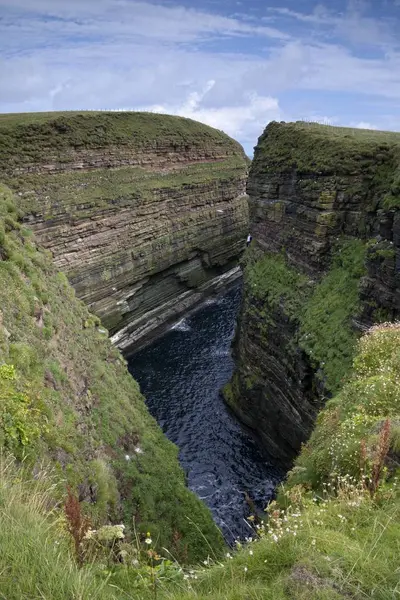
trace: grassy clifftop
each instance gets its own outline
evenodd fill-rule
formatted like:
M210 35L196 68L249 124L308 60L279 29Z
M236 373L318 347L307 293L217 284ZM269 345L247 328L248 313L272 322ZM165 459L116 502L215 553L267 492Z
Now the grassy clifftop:
M223 132L190 119L174 116L140 112L71 112L61 113L35 113L0 115L0 162L2 171L9 172L17 168L23 168L28 164L44 162L57 156L58 161L66 163L70 160L70 151L86 151L119 147L119 149L132 151L152 148L155 152L160 148L202 150L206 149L210 155L220 153L224 155L239 154L244 158L244 152L239 144Z
M362 161L365 166L369 165L371 160L379 165L394 149L400 150L400 133L396 132L340 127L303 122L282 123L272 122L267 127L259 139L257 150L252 165L264 161L264 167L270 171L286 162L288 153L292 156L293 165L300 169L304 167L308 170L312 168L322 170L326 172L349 173L356 168L358 161ZM293 166L286 163L285 167Z
M109 521L123 521L132 529L133 519L139 533L150 531L159 546L166 546L190 561L205 554L203 533L221 549L222 539L207 509L185 487L184 475L178 464L176 447L166 440L156 423L149 415L137 385L128 372L124 360L107 339L107 333L76 297L65 276L55 270L48 255L37 247L31 232L20 224L13 197L9 189L1 186L0 194L0 446L33 467L43 458L49 459L62 479L67 479L79 493L94 526Z
M252 177L265 173L275 174L295 170L299 174L332 175L337 177L338 184L341 177L362 175L371 192L383 190L385 194L385 207L400 206L400 133L329 126L303 122L287 123L271 122L259 139L252 165ZM365 189L358 191L355 186L354 191L364 192Z

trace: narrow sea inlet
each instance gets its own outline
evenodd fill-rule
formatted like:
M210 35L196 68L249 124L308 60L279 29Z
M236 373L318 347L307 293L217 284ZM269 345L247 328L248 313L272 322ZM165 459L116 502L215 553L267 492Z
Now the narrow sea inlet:
M131 357L129 364L130 371L140 384L150 412L156 419L169 439L179 447L179 459L186 473L189 487L210 507L214 518L228 542L252 535L247 519L251 512L246 496L250 497L258 509L263 509L273 495L273 490L284 474L268 458L261 454L252 438L242 428L226 407L219 391L230 379L234 367L230 352L241 295L241 286L236 286L221 297L211 300L193 315L179 322L165 335L146 348Z

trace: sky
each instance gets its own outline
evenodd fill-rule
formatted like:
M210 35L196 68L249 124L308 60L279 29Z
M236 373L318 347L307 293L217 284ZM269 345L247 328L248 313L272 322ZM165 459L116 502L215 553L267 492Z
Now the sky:
M400 0L327 0L321 3L306 0L0 0L0 112L20 112L62 110L145 110L187 116L221 129L241 142L249 156L268 121L309 120L344 126L400 130Z

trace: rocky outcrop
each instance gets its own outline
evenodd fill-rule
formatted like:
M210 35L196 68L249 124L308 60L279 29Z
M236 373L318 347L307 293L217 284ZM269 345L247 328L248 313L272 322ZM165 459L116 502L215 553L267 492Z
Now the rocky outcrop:
M0 120L0 176L19 196L21 210L42 246L51 252L56 266L66 272L78 295L102 320L121 349L127 350L146 341L180 313L189 310L229 279L227 272L237 277L237 259L243 248L248 219L245 189L248 162L240 145L221 132L188 119L144 113L67 113L63 114L3 116Z
M340 388L351 366L355 342L361 332L375 322L394 320L400 313L400 135L384 132L360 131L302 123L271 123L260 137L251 168L247 188L250 206L250 227L255 241L244 259L245 292L234 349L237 366L232 382L225 388L225 398L239 417L259 435L266 449L289 463L308 437L318 410L326 397Z

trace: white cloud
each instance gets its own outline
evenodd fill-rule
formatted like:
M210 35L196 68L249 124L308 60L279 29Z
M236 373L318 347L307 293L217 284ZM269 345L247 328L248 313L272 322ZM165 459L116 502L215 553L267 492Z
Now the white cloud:
M363 0L349 0L345 12L340 12L336 7L331 9L322 4L318 4L311 13L305 13L285 8L269 8L271 12L315 27L313 34L318 33L324 37L337 37L355 45L359 44L380 46L386 48L400 46L398 35L398 23L394 19L368 16L368 3Z
M378 127L368 122L362 121L358 122L352 122L350 123L350 127L354 127L357 128L374 130L378 129Z
M390 114L378 119L369 110L364 116L359 101L350 118L344 117L347 107L346 94L369 98L371 103L379 100L392 101L395 107L400 98L400 54L394 46L388 45L390 24L367 16L362 6L353 4L342 17L321 5L308 14L283 8L268 13L265 21L249 17L251 5L245 18L239 14L234 17L179 6L179 0L174 3L122 0L0 0L0 48L3 58L0 64L0 112L16 111L118 108L155 110L192 117L226 131L247 145L253 144L269 120L306 118L344 124L351 122L390 122ZM377 51L363 56L344 44L343 39L350 35L349 23L357 29L365 23L371 42L376 44ZM329 108L315 103L314 94L321 91L336 98L340 95L340 106L332 108L335 117L329 116ZM307 96L306 108L301 108L294 95L296 91ZM331 34L343 31L341 43L337 37L333 44ZM288 28L288 23L299 25L300 29ZM291 94L290 103L284 101L287 93ZM302 23L307 31L307 39L302 33Z
M258 36L276 39L289 39L289 35L275 28L261 25L256 22L240 20L178 5L168 6L158 2L146 2L137 0L62 0L0 0L0 6L3 10L3 18L10 37L19 33L18 44L24 46L29 39L23 40L22 35L33 36L39 44L41 36L51 37L53 42L67 40L72 35L84 38L101 36L109 39L116 35L120 38L132 39L136 36L166 42L182 43L200 41L218 36Z
M181 104L160 104L147 107L149 111L179 115L194 119L227 132L231 136L238 139L247 144L256 139L263 129L267 121L280 119L282 114L277 99L269 96L265 97L259 96L253 92L245 93L241 104L211 108L202 108L202 101L215 85L215 81L210 80L201 92L191 92Z

